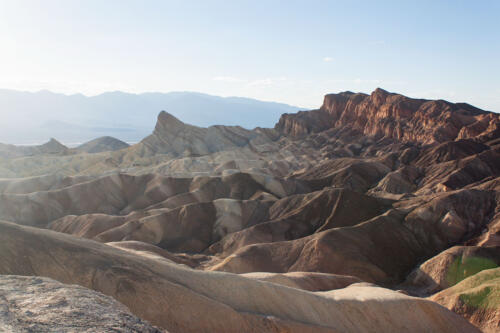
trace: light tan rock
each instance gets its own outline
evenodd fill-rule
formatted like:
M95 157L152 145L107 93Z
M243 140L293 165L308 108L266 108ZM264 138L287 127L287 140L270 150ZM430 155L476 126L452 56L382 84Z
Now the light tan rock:
M460 317L432 302L408 296L379 287L364 287L345 292L312 293L271 283L253 280L232 274L196 271L161 260L139 256L99 243L49 231L0 222L0 274L38 275L50 277L66 283L73 283L90 288L111 296L129 307L133 313L173 332L271 332L275 331L302 332L336 332L340 331L373 332L397 332L404 330L435 332L473 332L477 330Z
M262 281L270 282L294 288L310 291L325 291L344 288L352 284L362 282L361 280L355 277L323 273L305 272L275 273L261 272L254 272L252 273L240 274L245 277Z

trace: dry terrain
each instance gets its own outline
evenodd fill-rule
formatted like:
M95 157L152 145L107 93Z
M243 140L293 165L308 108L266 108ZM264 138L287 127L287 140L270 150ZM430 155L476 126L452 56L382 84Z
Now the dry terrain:
M85 332L82 322L101 327L120 325L119 332L315 332L495 332L500 330L499 280L500 248L500 116L463 103L415 99L378 89L369 95L349 92L326 95L321 109L283 115L274 128L245 129L237 126L196 127L185 123L164 111L160 113L153 133L132 147L108 136L71 150L54 140L37 147L0 146L0 270L6 286L0 285L0 326L28 331L30 326L69 332L72 328L57 321L72 322ZM110 308L116 316L98 316L95 309L77 310L76 298ZM42 301L55 292L62 304ZM69 317L68 311L81 311L81 318ZM33 307L32 313L18 308L21 303ZM33 290L32 295L19 295L20 288ZM47 314L46 307L54 307L54 313Z

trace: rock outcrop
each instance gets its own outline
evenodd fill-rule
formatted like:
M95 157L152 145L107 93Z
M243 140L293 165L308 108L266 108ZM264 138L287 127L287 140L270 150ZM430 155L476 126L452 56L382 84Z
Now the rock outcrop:
M394 139L403 142L417 142L423 144L430 144L477 137L485 138L499 127L500 119L497 114L486 112L464 103L453 104L443 100L431 100L413 99L378 88L369 95L347 92L326 95L322 106L319 110L283 115L276 126L278 131L296 138L333 128L348 129L377 139L384 138Z
M5 275L0 275L0 332L48 332L109 332L126 333L133 332L156 333L167 332L156 328L130 313L126 307L110 297L94 291L75 285L66 285L48 278Z
M266 135L269 131L263 132L247 130L241 127L235 126L212 126L207 128L203 128L190 125L184 123L169 113L163 111L159 114L157 123L152 135L149 136L133 147L133 150L140 155L161 154L169 154L173 156L200 156L220 151L229 150L249 145L252 141L261 143L271 141L276 135Z

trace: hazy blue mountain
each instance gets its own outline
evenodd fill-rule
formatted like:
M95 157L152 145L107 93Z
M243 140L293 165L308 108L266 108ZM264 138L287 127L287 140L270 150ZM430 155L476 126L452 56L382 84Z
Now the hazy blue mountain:
M300 108L280 103L266 102L247 98L233 97L227 98L192 92L151 93L135 94L120 92L111 92L89 97L80 94L66 95L43 91L34 93L9 90L0 90L0 142L20 144L41 143L53 137L66 144L81 143L100 136L112 136L124 141L131 142L140 140L151 132L155 124L157 115L161 110L165 110L187 123L201 126L220 125L239 125L246 128L263 127L273 127L282 113L296 112Z

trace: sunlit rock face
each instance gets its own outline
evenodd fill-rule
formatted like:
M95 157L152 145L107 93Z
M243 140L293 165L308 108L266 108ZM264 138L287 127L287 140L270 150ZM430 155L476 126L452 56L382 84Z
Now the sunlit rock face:
M404 142L416 142L424 144L440 143L457 139L466 139L476 137L486 137L499 129L500 119L497 114L485 112L470 105L462 103L455 104L440 100L435 101L410 98L378 88L369 95L348 92L326 95L322 106L319 110L283 116L276 126L277 130L293 137L301 137L310 133L322 131L331 128L348 128L363 134L377 138L389 138Z
M427 300L399 297L404 293L418 297L432 297L438 292L442 303L482 328L496 312L488 310L488 317L470 309L463 313L452 289L481 272L496 267L500 240L500 135L498 115L465 104L415 99L378 89L369 95L349 92L326 95L321 109L283 115L275 128L247 130L236 126L197 127L185 123L166 112L160 112L154 132L135 145L114 150L115 141L99 140L89 147L106 148L100 152L69 150L61 151L30 149L37 154L0 156L0 220L5 220L5 233L0 233L0 272L11 274L44 275L66 283L74 283L103 292L128 306L134 314L172 332L208 331L231 332L233 327L244 327L243 331L326 331L372 331L376 321L378 331L400 331L404 325L419 331L443 331L442 321L456 321L451 314ZM345 321L346 308L334 306L331 299L344 301L355 294L360 316ZM401 304L422 308L422 312L401 312ZM185 307L171 308L172 299L182 303ZM458 329L474 329L457 320ZM398 318L383 324L380 318ZM354 287L355 282L374 284ZM403 292L383 290L375 285Z

